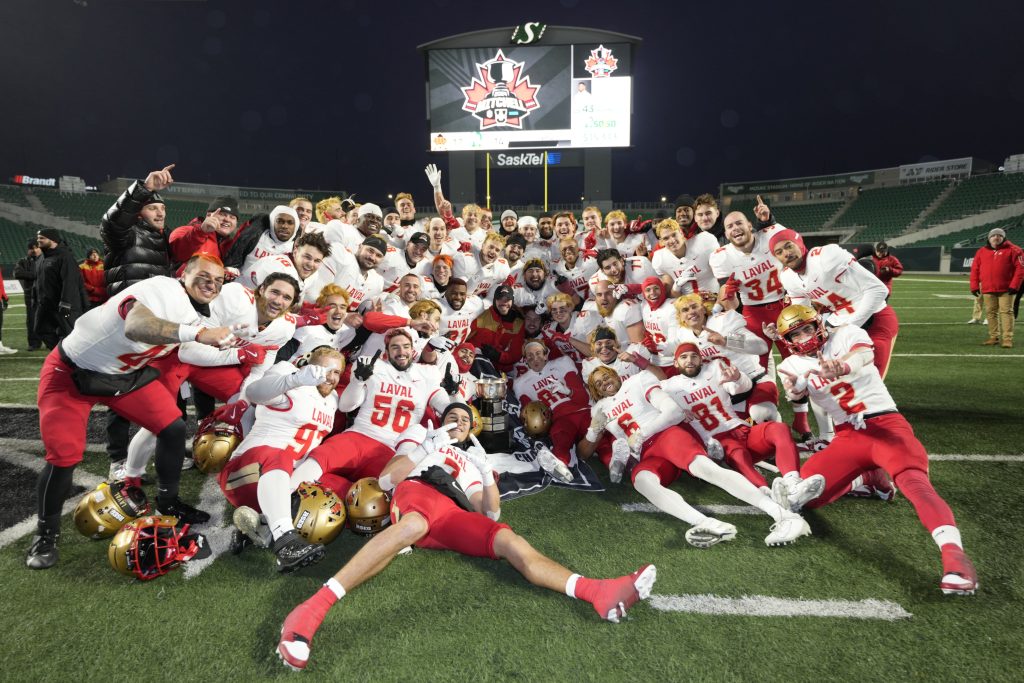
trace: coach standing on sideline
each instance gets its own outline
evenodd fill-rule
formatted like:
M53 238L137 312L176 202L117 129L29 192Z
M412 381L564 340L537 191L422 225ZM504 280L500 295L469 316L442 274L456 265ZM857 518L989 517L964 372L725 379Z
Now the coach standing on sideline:
M63 242L59 232L52 228L41 228L36 237L45 258L39 271L36 284L37 306L34 324L36 333L49 349L53 349L61 339L70 334L78 318L89 308L82 277L78 264L70 250Z
M1000 328L1002 348L1013 348L1014 316L1012 310L1013 300L1024 282L1024 250L1005 239L1005 230L994 227L989 233L986 245L978 249L973 260L970 277L970 285L973 296L977 297L983 294L989 331L988 338L982 345L995 345L1000 343Z
M168 233L166 226L166 205L159 193L174 183L171 172L175 164L148 173L145 180L133 182L101 219L101 237L105 248L104 263L107 294L110 298L131 285L155 276L171 276L168 249ZM126 460L129 438L129 422L110 409L107 414L107 452L111 460L110 477L116 479Z
M28 241L26 256L15 263L14 275L21 285L24 295L26 310L26 325L29 351L39 350L41 342L35 332L33 323L35 318L36 304L36 298L35 285L38 268L42 259L41 252L35 238Z

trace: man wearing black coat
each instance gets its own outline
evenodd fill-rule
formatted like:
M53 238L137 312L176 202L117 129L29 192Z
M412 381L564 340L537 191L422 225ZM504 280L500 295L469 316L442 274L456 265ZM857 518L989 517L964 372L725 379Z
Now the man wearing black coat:
M34 324L36 333L48 349L53 349L62 338L70 334L76 321L88 308L88 302L80 269L77 260L63 241L59 232L52 228L43 228L38 231L37 241L43 252L44 260L39 271L35 287L37 306Z
M15 263L14 276L19 282L23 290L25 299L28 343L29 351L38 350L41 346L41 342L36 333L34 327L36 304L35 284L39 265L42 260L42 254L35 239L31 239L28 243L27 255Z

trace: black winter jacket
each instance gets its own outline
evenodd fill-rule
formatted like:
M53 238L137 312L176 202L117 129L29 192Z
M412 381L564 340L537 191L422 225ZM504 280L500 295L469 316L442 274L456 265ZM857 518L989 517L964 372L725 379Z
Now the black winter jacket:
M45 251L35 287L37 295L36 322L36 330L41 336L48 331L63 336L70 332L75 322L88 308L88 301L81 272L76 259L67 246L59 244L55 249Z
M167 276L171 274L168 253L168 230L160 231L141 218L139 214L146 200L155 194L146 189L142 181L136 181L122 194L101 220L101 237L105 246L104 265L107 291L109 296L113 296L128 286L157 275Z

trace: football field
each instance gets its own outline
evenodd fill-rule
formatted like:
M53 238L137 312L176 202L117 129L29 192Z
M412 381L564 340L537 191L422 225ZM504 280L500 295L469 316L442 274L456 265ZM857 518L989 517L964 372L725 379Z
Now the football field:
M689 502L705 507L740 530L735 540L701 551L684 542L684 523L654 511L631 487L610 485L603 495L554 488L504 504L502 519L544 553L588 577L616 576L653 562L659 574L651 599L634 607L621 625L601 621L588 603L530 586L508 564L419 549L396 558L381 574L338 602L315 637L309 667L302 675L284 669L274 652L282 619L298 603L308 597L365 542L347 531L329 547L325 561L290 576L277 575L271 553L249 548L240 556L225 555L231 513L213 478L191 469L183 475L183 497L214 513L207 531L216 555L149 583L115 574L107 563L107 542L86 540L65 515L59 564L48 572L24 569L24 554L34 527L36 474L42 462L34 395L43 352L27 353L22 297L13 295L4 321L3 342L20 353L0 358L0 602L0 632L4 633L4 680L250 681L293 676L314 680L427 681L523 680L528 681L808 681L833 680L1020 681L1024 657L1024 552L1021 541L1024 464L1024 337L1015 350L980 346L987 330L966 324L973 302L964 276L906 275L896 280L892 302L902 323L886 384L931 456L931 479L956 515L966 549L977 567L981 587L974 597L945 597L939 590L940 552L903 496L891 502L848 498L806 515L814 534L789 547L769 548L763 542L772 520L711 486L685 478L673 485ZM95 486L107 473L102 414L93 413L87 454L77 473L78 491Z

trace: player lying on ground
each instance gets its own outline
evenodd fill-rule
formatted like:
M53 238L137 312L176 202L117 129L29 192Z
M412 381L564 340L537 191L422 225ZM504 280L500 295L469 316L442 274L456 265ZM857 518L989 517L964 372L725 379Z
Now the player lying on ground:
M400 550L412 545L423 548L451 550L469 556L505 559L531 583L590 602L601 618L617 623L632 605L649 595L657 574L654 565L645 565L631 574L613 579L587 579L541 554L507 525L498 523L501 505L490 462L474 437L469 445L472 417L469 405L454 402L444 410L442 428L429 430L417 425L403 433L395 456L383 471L379 482L385 490L395 487L391 510L393 523L367 542L346 565L313 596L294 609L285 620L277 650L280 657L290 668L303 669L309 660L311 640L332 605L350 591L385 568Z
M777 501L792 508L824 506L848 492L859 477L880 468L892 476L941 550L943 573L939 588L946 594L970 595L976 591L978 584L975 568L963 550L960 533L950 508L934 489L928 477L928 455L907 421L898 411L875 366L872 341L864 329L849 324L828 331L820 316L812 308L796 305L782 310L777 325L782 339L790 345L792 353L778 368L786 393L794 397L808 394L827 409L836 427L836 435L829 445L805 462L800 473L804 480L792 487L784 476L773 481L773 495Z

